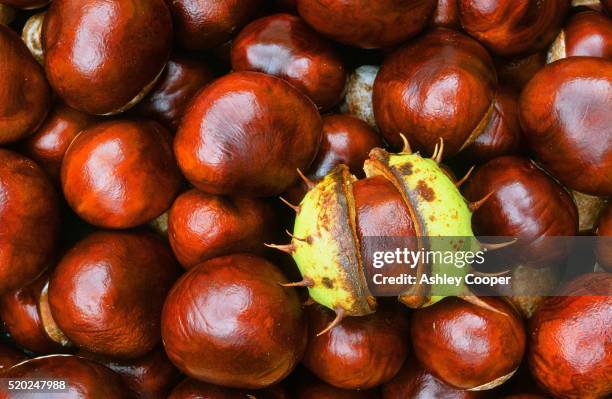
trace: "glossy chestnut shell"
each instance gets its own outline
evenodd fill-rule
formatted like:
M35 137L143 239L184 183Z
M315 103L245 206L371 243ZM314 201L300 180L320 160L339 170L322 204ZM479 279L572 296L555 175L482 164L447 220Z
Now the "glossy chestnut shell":
M494 60L496 65L499 81L504 85L512 87L519 92L540 69L546 65L546 53L542 51L526 56L518 57L509 59L505 58L497 58Z
M232 67L234 71L256 71L276 76L286 80L306 95L321 109L329 109L341 100L348 75L342 61L332 45L316 33L299 17L287 14L277 14L256 20L245 27L233 42L231 54Z
M48 293L48 300L53 317L61 330L74 344L85 351L112 357L130 359L142 357L160 344L160 318L164 299L179 274L179 269L170 251L160 238L151 233L137 232L95 232L79 242L64 256L50 278Z
M169 211L168 228L168 236L170 244L176 257L185 268L189 268L214 257L240 252L263 253L266 248L264 244L274 239L275 216L269 203L262 200L243 197L232 198L212 195L193 189L182 194L178 197Z
M8 5L14 7L22 9L32 9L39 8L44 6L50 2L50 0L2 0L2 4Z
M521 123L529 146L543 166L567 187L588 194L598 196L612 196L612 114L609 109L612 96L612 60L592 57L570 57L548 65L537 73L522 92L519 105Z
M458 30L461 26L460 24L457 0L438 0L436 8L433 15L432 22L432 26L445 27Z
M116 0L112 1L96 0L84 2L80 0L54 0L47 12L43 28L43 36L46 74L55 92L71 107L92 114L118 113L133 105L150 87L160 73L168 60L172 44L172 22L169 10L164 0Z
M561 58L577 56L591 56L612 59L612 22L610 18L596 11L584 11L573 16L567 23L549 50L548 59L549 63Z
M44 273L33 282L17 289L9 291L0 297L0 317L11 337L18 345L32 352L39 354L48 354L61 352L62 347L50 339L44 329L43 323L39 313L39 304L41 292L49 277L47 273Z
M409 323L404 310L398 306L382 307L375 313L367 316L346 318L337 326L322 335L317 335L322 331L334 320L335 314L317 305L308 308L309 322L309 341L303 360L304 365L322 380L334 386L345 389L367 389L375 387L390 380L400 369L408 354L408 345Z
M56 104L53 108L45 121L37 131L23 142L22 149L25 154L35 161L56 181L60 180L61 167L64 156L69 146L77 135L84 129L95 122L95 118L89 115L69 107L63 104Z
M42 169L29 159L8 150L0 149L0 199L0 278L0 294L12 289L16 289L31 282L45 269L51 265L58 240L59 224L60 226L58 199L52 184Z
M266 197L280 194L298 178L296 169L307 170L317 152L321 140L322 122L314 104L290 84L276 77L256 72L237 72L228 74L212 83L195 98L185 115L175 138L174 147L179 166L187 179L197 188L213 194L236 195Z
M597 245L597 260L599 265L611 273L612 271L612 204L609 204L600 215L596 231L598 236L606 238L601 238Z
M405 134L414 150L432 153L440 138L444 139L445 155L454 155L471 142L479 134L491 111L496 88L497 79L492 61L486 50L478 42L463 34L443 28L437 28L396 51L385 60L375 80L373 94L373 106L377 125L387 141L396 149L400 149L402 145L400 133Z
M287 283L286 279L274 265L261 258L246 254L238 254L211 259L191 269L176 283L165 303L162 318L162 333L164 345L170 359L183 373L200 380L229 387L255 389L271 386L286 377L301 359L306 343L307 333L306 322L297 293L294 289L281 287L278 283Z
M130 391L123 383L118 375L109 369L92 361L72 355L52 355L29 360L13 367L7 371L4 377L14 379L32 379L45 380L56 379L66 382L66 393L49 395L53 397L66 396L77 398L103 398L126 399L132 398ZM4 383L0 388L0 399L14 399L28 397L21 391L8 391Z
M398 44L418 34L425 26L435 7L435 0L297 0L298 11L304 20L316 30L338 42L358 47L369 48L390 47Z
M28 359L28 357L24 353L17 350L3 343L0 343L0 376L12 367L17 364Z
M215 76L211 68L204 61L194 58L178 54L171 57L158 81L145 98L135 107L138 114L157 121L174 133L177 129L181 119L190 102L200 90L214 80Z
M551 43L560 29L571 2L567 0L526 0L518 2L509 0L458 0L460 18L463 29L490 49L494 53L505 56L513 56L531 53L542 50Z
M392 380L382 386L382 399L428 399L433 398L456 399L472 399L483 398L485 395L481 392L461 390L450 386L439 380L426 370L413 358L409 358L400 371L395 376Z
M224 387L214 385L193 379L187 378L177 385L171 393L168 399L243 399L251 398L264 399L289 399L285 391L277 386L267 389L248 392L243 390Z
M180 379L180 373L169 360L162 348L158 348L141 358L130 360L119 360L100 356L84 352L78 354L88 359L93 360L107 367L118 374L122 379L126 386L134 392L138 398L155 399L167 399L174 386Z
M168 131L156 122L144 120L137 121L123 120L114 120L94 125L83 131L73 142L65 155L62 166L61 178L64 195L71 207L82 219L94 225L109 228L127 228L141 225L157 217L169 208L183 181L175 162L172 150L171 136Z
M532 374L541 385L555 397L574 398L605 398L612 394L612 380L608 377L612 366L612 337L610 333L610 326L612 322L612 275L608 273L591 273L577 277L562 289L557 297L549 297L538 309L529 324L530 340L528 359Z
M338 388L320 381L317 380L302 384L298 390L295 397L297 399L376 399L380 397L375 390L349 390Z
M264 3L260 0L173 0L167 1L173 16L177 40L180 46L191 51L208 50L221 45L230 40L232 35L257 16L258 8Z
M47 114L50 101L50 90L41 67L32 56L20 37L7 26L0 24L0 56L2 60L0 67L0 145L16 141L33 133L40 125Z
M451 386L461 389L489 389L501 383L515 372L521 362L525 348L525 332L522 322L511 306L499 298L487 297L481 299L498 311L482 308L457 298L448 298L432 306L417 310L413 314L411 336L416 357L432 375Z
M486 197L489 193L493 193L479 209L475 211L472 220L475 235L516 237L520 240L515 244L507 248L519 263L535 267L553 265L567 254L567 248L559 248L558 242L544 237L575 236L578 232L578 215L576 207L571 197L565 189L527 158L508 156L493 159L476 170L463 187L464 196L470 201L477 201Z

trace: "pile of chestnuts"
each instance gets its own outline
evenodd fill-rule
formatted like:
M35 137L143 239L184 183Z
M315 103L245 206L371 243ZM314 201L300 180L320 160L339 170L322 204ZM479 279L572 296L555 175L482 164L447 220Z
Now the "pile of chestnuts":
M612 0L0 0L0 398L285 399L541 398L612 398L612 103ZM519 268L479 272L482 276L511 275L518 284L488 296L460 286L454 295L407 285L398 295L375 294L367 282L373 237L408 237L427 244L429 237L516 237L512 242L477 245L502 252L513 247ZM545 240L558 237L593 237L591 251L579 259L581 272L564 277L568 250ZM439 269L443 264L422 262L412 272L416 277ZM538 287L527 295L519 283Z

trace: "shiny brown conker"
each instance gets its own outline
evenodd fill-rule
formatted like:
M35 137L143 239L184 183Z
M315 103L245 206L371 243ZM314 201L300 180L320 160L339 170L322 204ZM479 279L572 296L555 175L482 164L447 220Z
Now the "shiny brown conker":
M567 254L567 248L560 248L559 243L545 237L568 236L576 236L578 231L578 216L575 204L567 191L529 159L515 156L506 156L493 159L483 165L468 179L463 188L464 196L470 201L477 201L492 193L482 206L474 212L472 223L475 235L484 236L498 236L517 237L519 241L507 249L520 264L538 267L553 265Z
M176 257L185 268L190 268L202 262L215 257L240 252L263 253L266 248L264 244L270 242L274 237L275 216L269 203L262 200L242 197L232 198L209 194L193 189L180 195L176 200L169 211L168 225L168 236L170 244Z
M173 15L176 37L179 45L185 49L192 51L210 50L230 40L233 34L257 16L258 9L262 4L262 0L173 0L167 2Z
M50 89L44 75L44 71L32 56L20 37L7 26L0 24L0 69L0 145L16 141L33 133L40 125L47 114L50 101Z
M519 92L529 81L546 63L546 56L545 52L542 51L526 56L511 58L499 58L494 59L496 65L499 81L504 85L515 88Z
M336 41L353 46L367 48L390 47L398 44L418 34L427 24L429 18L434 10L436 2L432 0L403 0L399 1L391 0L297 0L298 11L304 20L316 30L322 34L331 38Z
M604 196L612 196L612 114L609 109L612 96L612 60L593 57L570 57L547 65L535 75L522 92L519 104L520 118L526 140L538 161L562 183L569 188L591 195Z
M157 121L173 132L178 128L181 119L190 102L200 90L214 80L215 76L211 68L202 60L178 54L171 57L158 81L148 94L136 107L136 112L140 115Z
M315 379L314 381L310 381L303 383L301 387L297 390L295 398L298 399L378 399L379 396L376 390L349 390L336 387Z
M612 394L612 380L609 375L612 365L612 334L610 330L612 323L612 275L608 273L589 273L575 278L559 291L558 296L550 297L539 307L529 323L529 349L528 358L531 371L536 380L549 392L556 397L569 398L605 398Z
M543 49L550 44L560 29L570 5L570 0L525 0L521 1L503 0L458 0L459 13L462 27L470 34L486 46L493 52L505 56L513 56L532 53Z
M178 163L185 177L197 188L213 194L237 195L265 197L279 194L289 187L298 177L296 169L307 170L317 152L321 140L322 122L315 106L309 99L288 83L276 77L256 72L235 72L218 79L202 91L193 101L186 113L176 135L174 147Z
M597 225L597 235L601 237L599 242L597 244L597 260L599 265L608 271L612 273L612 204L609 204L600 215Z
M171 136L168 131L156 122L144 120L115 120L95 124L86 129L73 141L65 155L62 166L61 177L64 196L71 207L82 219L94 225L109 228L127 228L141 225L157 217L169 208L182 183L181 177L175 162L172 150Z
M27 10L32 9L43 7L48 4L51 0L2 0L2 4L8 5L14 7Z
M306 95L321 109L329 109L341 100L347 77L347 73L340 57L331 44L317 34L299 17L287 14L277 14L256 20L245 27L233 42L231 54L232 67L234 71L255 71L270 74L286 80Z
M58 200L54 187L42 169L28 158L8 150L0 149L0 227L0 294L32 282L40 273L51 265L58 240L60 221Z
M297 293L293 288L280 287L279 283L287 283L286 279L272 263L253 255L237 254L212 259L193 267L175 284L165 303L162 318L162 333L165 349L172 362L187 375L200 380L229 387L255 389L271 386L286 377L301 359L306 343L307 333L306 322Z
M28 359L28 356L14 348L4 343L0 343L0 376L12 367L17 364Z
M304 365L322 380L334 386L345 389L370 389L388 381L399 371L408 354L408 345L409 323L404 310L397 305L379 308L376 313L367 316L347 318L326 333L320 334L336 317L333 313L317 305L308 308L309 322L309 341L303 360Z
M492 112L497 79L493 63L485 48L468 36L448 29L437 28L394 52L385 60L374 82L373 101L374 113L377 125L387 141L398 150L402 145L400 134L405 134L413 148L431 154L440 138L444 138L445 154L451 156L470 144L481 132Z
M432 25L434 26L451 28L452 29L458 29L461 27L459 17L458 7L457 0L438 0L436 8L433 15L432 21Z
M160 344L160 318L164 299L180 272L170 250L163 241L152 233L138 232L108 232L101 231L92 234L79 242L64 256L52 274L49 282L48 299L53 318L63 333L78 347L89 352L112 357L130 359L142 357Z
M24 153L39 164L54 180L59 181L60 177L62 161L69 146L77 135L84 129L95 122L95 118L89 115L60 103L55 105L42 125L36 132L22 143L22 149Z
M457 298L447 298L432 306L416 310L413 315L411 336L416 356L423 366L437 378L454 387L461 389L483 390L492 388L505 382L516 370L520 364L525 348L525 331L521 320L512 307L499 298L485 297L480 298L495 310L480 307Z
M164 0L148 0L144 2L137 0L95 0L84 2L80 0L53 0L44 21L43 34L45 68L48 79L55 92L71 107L92 114L108 114L119 113L136 104L151 87L163 69L170 55L172 43L172 18Z
M591 56L612 59L612 22L609 17L595 11L585 11L575 15L568 21L551 46L548 55L548 62L553 62L559 59L576 56Z
M28 360L13 367L5 373L4 378L17 379L56 380L65 382L65 390L61 393L44 394L48 397L97 398L132 399L131 393L117 374L105 367L90 360L70 355L51 355ZM0 399L14 399L30 397L32 394L17 390L7 390L8 384L1 384L0 389Z
M289 399L289 397L281 388L275 387L254 391L248 391L218 386L190 378L187 378L177 385L171 393L168 399L249 399L253 398L262 399Z

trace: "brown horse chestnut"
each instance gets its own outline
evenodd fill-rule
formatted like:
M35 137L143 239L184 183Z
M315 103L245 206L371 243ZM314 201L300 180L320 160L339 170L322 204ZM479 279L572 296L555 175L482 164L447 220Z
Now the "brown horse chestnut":
M495 310L484 308L456 298L448 298L432 306L417 310L413 313L412 326L412 340L416 356L426 369L432 373L435 377L452 386L460 389L483 390L494 388L509 379L519 366L525 349L525 331L521 320L512 308L499 298L480 298Z
M287 376L300 360L305 348L307 335L306 322L297 293L294 289L281 287L278 283L287 283L286 279L274 265L254 255L238 254L211 259L191 269L176 283L165 303L162 318L162 333L164 345L170 359L183 373L200 380L229 387L255 389L267 387L278 382Z
M131 399L131 394L118 375L109 369L92 361L71 355L53 355L32 359L19 364L8 370L4 376L6 378L19 379L54 380L64 381L66 385L63 393L47 394L47 397L96 398ZM31 395L17 390L8 391L7 384L1 384L0 389L0 399L15 399L27 397Z
M157 121L173 132L177 129L181 119L190 102L197 93L214 79L214 75L210 67L200 60L181 55L174 55L168 62L164 71L155 85L150 92L136 107L138 114Z
M50 91L42 69L33 57L18 35L8 27L0 24L0 69L0 145L16 141L33 133L40 125L47 114L50 101Z
M519 264L535 267L545 267L563 259L567 252L567 248L559 248L558 242L545 238L560 236L576 236L578 231L578 216L576 207L570 195L565 189L527 158L508 156L493 159L476 170L466 183L463 189L464 196L470 201L477 201L492 193L488 200L473 214L472 223L476 235L517 237L519 241L508 248Z
M6 329L17 344L30 351L39 354L57 353L61 351L61 346L52 340L46 333L39 312L39 303L42 290L48 279L48 274L43 274L33 282L20 288L8 292L0 297L0 318L4 323Z
M51 264L58 239L59 225L59 208L55 189L42 169L29 159L7 150L0 149L0 226L0 295L12 289L16 289L32 281Z
M608 273L591 273L578 277L569 283L559 292L557 297L550 297L539 307L529 324L530 340L528 359L531 371L536 380L549 392L556 397L569 398L608 398L612 393L612 380L609 373L612 368L612 335L610 329L612 322L612 275Z
M0 24L3 25L9 25L14 19L16 15L17 14L15 9L7 5L1 4L0 5Z
M242 390L218 386L193 379L187 378L177 385L171 393L168 399L255 399L287 399L289 398L283 390L277 386L267 389L250 392Z
M261 0L173 0L167 1L173 16L177 39L180 46L188 50L195 51L208 50L218 46L230 40L233 34L255 17L262 2Z
M539 52L523 57L505 59L507 58L496 58L495 60L499 81L503 84L514 88L520 91L539 70L546 65L546 54L543 52Z
M303 362L306 367L325 382L337 387L347 389L367 389L375 387L390 380L399 370L406 359L408 352L409 323L404 310L398 306L382 307L374 314L362 317L345 318L340 324L324 334L319 334L336 318L333 313L317 305L308 308L310 336Z
M174 146L178 163L186 178L195 186L203 191L215 194L240 195L266 197L279 194L289 187L297 178L296 169L306 170L316 155L321 139L322 122L314 104L290 84L276 77L256 72L235 72L218 79L201 92L194 100L185 115L176 136Z
M55 180L59 181L60 177L61 167L64 156L69 146L80 131L92 124L96 120L92 116L73 109L63 104L56 104L43 124L34 134L23 142L22 149L25 154L35 161Z
M28 359L28 357L22 352L7 345L3 343L0 343L0 376L12 367L17 364Z
M275 216L271 207L266 201L242 197L232 198L212 195L193 189L184 193L178 197L169 211L168 228L168 238L174 253L181 264L186 268L190 268L206 260L219 256L240 252L263 253L266 248L264 244L270 241L274 236Z
M35 59L42 65L44 62L44 53L42 41L42 29L46 12L41 12L33 15L27 20L22 30L22 39Z
M304 20L316 30L322 34L342 43L357 47L368 48L390 47L398 44L418 34L425 26L435 7L435 0L404 0L400 1L390 0L297 0L298 11Z
M350 75L346 87L346 93L344 101L341 106L341 111L355 116L369 124L373 128L377 128L373 110L372 97L374 82L380 67L372 65L362 65L354 70Z
M493 52L503 56L513 56L535 52L543 49L551 43L560 29L570 5L570 0L525 0L520 2L504 0L458 0L459 13L462 27L471 35L486 46Z
M601 237L597 245L597 261L600 266L610 272L612 272L612 204L609 204L601 214L598 222L597 231L597 235Z
M180 373L169 360L162 348L158 348L141 358L133 360L120 360L102 357L88 353L80 353L80 356L93 360L107 367L117 373L122 379L128 388L132 390L138 398L147 399L166 399L176 383L180 380Z
M164 0L148 0L144 2L137 0L93 0L85 3L80 0L54 0L46 15L43 30L45 69L50 83L56 93L71 107L92 114L117 114L136 104L149 90L162 71L169 57L172 43L172 22L169 10Z
M98 226L110 228L127 228L141 225L157 217L169 208L182 183L181 177L175 162L172 150L171 136L167 130L155 122L144 120L138 121L116 120L96 124L83 131L71 144L63 160L61 177L64 196L74 211L87 222Z
M377 125L388 142L395 148L402 148L400 133L405 134L413 147L431 154L440 138L444 138L445 154L454 155L473 141L486 125L492 112L497 80L493 62L484 47L466 35L443 28L438 28L396 51L385 60L374 82L373 105Z
M233 42L231 56L233 71L251 70L270 74L286 80L306 95L321 109L329 109L341 100L346 82L347 74L341 59L331 44L320 37L299 17L287 14L278 14L259 19L246 26Z
M436 8L433 15L432 22L433 26L445 27L454 29L458 29L461 27L460 24L457 0L438 0Z
M433 398L456 399L475 399L484 397L483 392L469 391L457 389L450 386L439 380L421 366L416 359L409 359L402 368L391 381L383 385L382 390L382 399L428 399Z
M551 172L559 181L569 188L591 195L602 196L612 196L612 114L610 110L612 95L612 60L592 57L570 57L548 65L538 72L523 90L519 104L520 118L527 142L544 168Z
M380 397L375 390L349 390L338 388L320 381L309 381L308 383L304 383L298 390L295 397L297 399L376 399Z
M548 62L553 62L559 59L575 56L591 56L612 59L612 22L609 17L595 11L584 11L572 17L559 34L551 46L547 58Z
M77 346L86 351L112 357L133 359L143 356L160 343L160 319L162 307L166 295L179 274L178 267L169 249L159 238L151 233L129 232L95 232L75 245L63 258L50 278L48 294L48 300L53 317L62 332Z
M34 9L43 7L48 4L51 0L2 0L2 4L3 4L17 8L29 10L30 9Z

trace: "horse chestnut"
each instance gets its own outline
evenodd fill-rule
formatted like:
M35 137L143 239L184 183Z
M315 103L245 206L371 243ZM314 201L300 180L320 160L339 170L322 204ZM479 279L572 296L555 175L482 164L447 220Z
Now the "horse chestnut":
M365 48L392 47L416 35L424 28L435 7L435 0L411 0L407 1L383 0L297 0L298 11L304 20L316 30L322 34L331 38L336 41L353 46Z
M409 359L395 376L392 380L383 385L382 390L382 399L428 399L433 398L456 399L475 399L484 397L483 392L468 391L457 389L450 386L439 380L426 370L414 359Z
M51 265L56 247L60 223L58 202L54 187L42 169L29 159L7 150L0 149L0 223L0 290L0 294L20 287L31 282L45 269Z
M64 256L51 276L48 291L48 300L53 317L60 329L75 345L84 350L106 356L130 359L142 357L160 343L160 319L162 307L166 295L180 272L170 251L160 239L151 233L129 232L96 232L79 242Z
M355 116L369 124L373 128L377 128L374 114L372 101L373 85L380 67L371 65L364 65L355 69L350 75L346 87L346 93L344 101L341 107L341 111Z
M148 0L144 2L137 0L93 0L85 3L80 0L54 0L48 10L43 29L45 68L50 83L56 93L71 107L92 114L115 114L124 111L137 103L150 89L162 71L170 55L172 43L172 22L169 10L164 0Z
M173 132L178 128L181 119L190 102L200 90L214 80L214 75L210 67L200 60L180 55L174 55L168 62L164 71L155 85L148 94L136 107L138 114L157 121Z
M578 232L578 216L576 207L571 197L565 189L528 159L519 157L506 156L493 159L479 168L467 181L463 189L464 195L468 200L475 201L492 193L488 200L474 213L473 225L476 235L518 237L519 241L506 249L511 251L513 258L520 264L535 267L542 267L551 265L567 256L568 248L560 248L558 242L545 238L559 236L575 236Z
M211 259L191 269L175 284L165 303L162 318L162 333L164 345L170 359L185 374L200 380L229 387L255 389L271 386L286 377L298 363L306 345L307 329L297 291L279 286L287 280L274 265L254 255L238 254Z
M97 226L112 228L127 228L141 225L157 217L169 208L182 183L180 174L175 162L172 150L171 136L165 128L153 121L114 120L100 123L87 128L73 141L65 155L62 166L61 179L65 198L75 212L84 220Z
M519 92L544 65L546 65L546 54L543 52L539 52L522 57L508 59L504 58L496 58L495 60L499 81L504 85L515 88Z
M526 0L518 2L505 0L458 0L459 13L462 27L472 36L489 48L492 52L504 56L513 56L531 53L542 50L550 44L560 29L570 5L570 0Z
M16 15L16 10L8 5L0 4L0 24L3 25L9 25L14 19Z
M286 80L306 95L321 109L329 109L339 102L342 97L347 78L347 74L342 62L332 45L320 37L298 17L287 14L278 14L259 19L246 26L233 42L231 54L232 67L234 71L243 71L247 70L261 72L273 75Z
M8 370L15 365L24 361L29 358L24 353L17 350L3 343L0 343L0 377Z
M375 390L349 390L338 388L320 381L317 380L302 384L298 390L295 397L297 399L376 399L380 397Z
M179 262L186 268L190 268L206 260L219 256L240 252L264 253L265 248L264 244L274 237L274 227L275 223L274 214L270 204L261 200L241 197L234 198L224 197L208 194L193 189L180 195L176 200L169 211L168 225L168 236L171 247Z
M591 273L577 277L558 292L559 296L547 298L530 320L529 328L530 336L528 359L531 371L536 380L549 392L556 397L571 398L605 398L612 394L612 380L609 375L612 364L612 336L610 330L612 320L612 275L607 273Z
M33 56L41 65L44 64L44 53L42 39L42 29L46 12L41 12L33 15L27 20L23 28L21 37L24 42Z
M177 40L180 46L187 50L194 51L208 50L221 45L230 40L233 34L257 15L258 7L262 4L262 0L175 0L167 1L173 16Z
M77 135L95 121L95 118L89 115L73 109L63 104L59 103L54 106L46 120L36 132L22 143L22 149L24 153L39 164L54 180L59 181L60 177L62 161L69 146Z
M52 394L52 397L68 396L76 398L101 398L128 399L132 398L130 391L123 383L119 375L107 368L92 361L71 355L51 355L28 360L17 365L8 370L3 377L13 379L60 380L66 382L65 393ZM7 384L1 384L0 389L0 399L16 399L31 395L15 390L7 390Z
M548 65L538 72L523 90L519 104L520 118L527 142L541 164L567 187L587 194L606 197L612 195L612 113L610 113L610 104L612 97L612 60L592 57L570 57Z
M43 7L48 4L51 0L2 0L2 4L3 4L17 8L24 9L26 10L39 8Z
M525 331L521 320L512 308L499 298L481 298L495 310L483 308L455 298L448 298L432 306L416 310L413 315L411 336L416 356L423 366L437 378L450 385L459 389L480 390L491 389L501 384L513 375L520 364L525 348Z
M457 0L438 0L436 8L433 15L432 22L432 26L444 27L454 29L458 29L461 27L459 17L458 7Z
M279 194L289 187L297 178L296 169L306 170L316 155L321 139L322 124L320 115L313 103L290 84L276 77L256 72L235 72L218 79L201 92L194 100L185 115L176 135L174 146L178 163L185 177L197 188L213 194L241 195L265 197Z
M409 350L407 338L409 331L409 323L404 310L396 305L388 307L382 307L374 314L362 317L346 318L327 333L316 335L329 325L335 317L333 313L319 306L311 306L308 310L310 335L303 362L306 367L325 382L337 387L347 389L367 389L375 387L390 380L399 370L406 359Z
M258 390L254 392L249 392L242 390L218 386L193 379L187 378L177 385L171 393L168 399L246 399L254 398L261 399L288 399L286 393L281 388L275 387L263 390Z
M551 46L547 58L548 62L553 62L559 59L575 56L591 56L612 59L612 22L609 17L595 11L585 11L573 16L559 34Z
M440 138L444 138L445 154L449 156L454 155L473 141L487 124L493 109L497 78L492 60L485 49L477 42L466 35L439 27L396 51L385 60L375 80L373 95L374 112L377 124L385 138L394 148L400 148L402 144L400 133L406 134L411 146L431 154Z
M612 272L612 204L609 204L601 214L598 222L597 231L597 235L601 237L597 245L597 259L599 265L608 271Z
M39 354L57 353L62 347L52 340L46 333L39 312L39 302L43 287L47 282L49 277L45 272L32 283L6 293L0 297L0 319L4 322L6 329L17 344L30 351Z
M33 133L40 125L47 114L50 101L50 91L42 69L33 57L18 35L8 27L0 24L0 56L2 60L0 67L0 145L16 141Z

